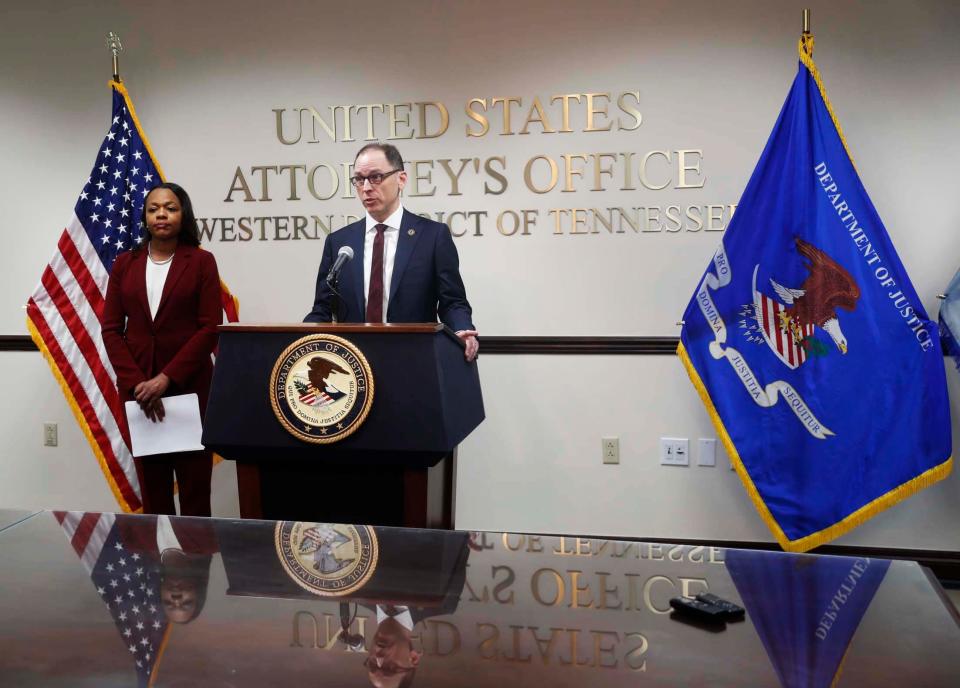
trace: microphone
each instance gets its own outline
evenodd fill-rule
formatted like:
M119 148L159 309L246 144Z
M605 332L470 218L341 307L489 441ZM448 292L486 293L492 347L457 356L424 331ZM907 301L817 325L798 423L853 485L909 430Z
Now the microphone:
M349 627L353 619L349 615L348 603L341 602L339 606L339 611L342 633L341 631L340 639L346 646L348 652L360 652L364 650L365 646L365 638L361 634L349 634Z
M346 263L354 257L354 252L352 248L348 246L340 247L337 257L326 278L327 285L333 285L338 281L339 275Z

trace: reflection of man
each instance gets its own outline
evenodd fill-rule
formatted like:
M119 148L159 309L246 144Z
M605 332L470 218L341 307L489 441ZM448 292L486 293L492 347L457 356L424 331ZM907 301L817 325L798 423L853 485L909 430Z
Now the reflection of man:
M465 343L467 360L474 360L478 347L471 310L459 271L458 255L448 226L413 214L402 208L400 195L407 178L399 151L393 145L374 143L363 147L356 156L352 181L366 211L366 218L330 234L326 239L317 280L315 303L304 322L329 322L333 319L332 292L325 280L342 247L351 247L354 258L344 266L339 278L338 290L342 297L336 307L339 322L434 322L438 319L452 329Z
M443 597L430 606L405 606L396 603L364 604L368 608L376 611L377 627L369 654L364 663L371 684L377 688L406 687L412 685L417 669L423 655L421 650L414 649L413 637L415 626L430 618L455 614L466 579L466 563L469 555L466 540L462 539L462 546L445 548L442 557L452 566L442 568L451 572L443 591ZM411 557L413 553L408 549L406 555Z
M414 648L412 637L415 621L409 608L390 605L377 605L376 609L378 626L374 637L373 646L365 662L370 683L377 688L405 687L412 685L422 653Z

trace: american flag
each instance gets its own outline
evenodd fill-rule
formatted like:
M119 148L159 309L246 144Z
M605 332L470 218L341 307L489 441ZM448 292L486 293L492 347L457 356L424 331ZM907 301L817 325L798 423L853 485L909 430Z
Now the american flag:
M112 117L109 129L97 153L96 162L79 195L72 215L52 257L27 305L27 326L32 338L49 363L123 511L135 511L142 509L139 484L132 458L123 406L116 388L116 377L101 339L101 319L109 274L118 255L139 245L146 237L140 222L144 200L150 189L164 179L124 86L112 80ZM238 320L238 303L222 283L222 301L227 322Z
M151 560L148 555L128 551L122 541L116 515L108 513L58 511L53 513L91 579L97 592L106 606L116 626L126 652L130 655L137 674L139 686L150 686L168 635L168 624L160 599L158 562Z

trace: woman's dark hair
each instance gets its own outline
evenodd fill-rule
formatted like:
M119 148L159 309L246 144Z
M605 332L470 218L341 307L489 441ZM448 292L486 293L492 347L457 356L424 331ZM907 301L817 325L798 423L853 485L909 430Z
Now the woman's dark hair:
M196 247L200 246L199 230L189 195L181 186L172 182L163 182L151 188L144 200L141 219L144 230L148 235L146 219L147 200L152 192L158 189L168 189L176 195L180 204L182 213L180 232L178 236L178 243ZM147 241L141 242L140 247L145 246L150 237L145 237Z

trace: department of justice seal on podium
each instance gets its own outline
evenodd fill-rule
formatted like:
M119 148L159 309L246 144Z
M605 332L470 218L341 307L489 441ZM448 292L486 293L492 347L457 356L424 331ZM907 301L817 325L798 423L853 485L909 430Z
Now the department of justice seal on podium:
M350 594L363 586L373 574L377 566L379 552L376 533L371 527L320 523L283 521L277 523L275 534L276 552L285 571L299 586L319 596L336 597Z
M373 377L369 364L359 349L345 339L333 335L320 333L299 339L284 350L275 364L270 378L270 401L275 415L287 431L304 441L323 444L336 442L354 433L367 417L372 403L374 391Z

